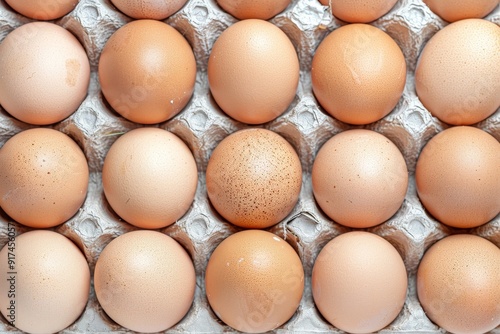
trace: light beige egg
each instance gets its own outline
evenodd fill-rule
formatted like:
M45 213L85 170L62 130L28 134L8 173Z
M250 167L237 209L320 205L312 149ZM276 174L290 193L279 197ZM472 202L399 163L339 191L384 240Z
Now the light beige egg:
M109 39L103 49L99 60L98 75L102 91L106 99L113 109L122 116L131 121L146 124L152 124L162 122L170 119L182 111L189 101L193 93L196 76L196 61L191 47L185 38L177 30L163 22L143 19L133 21L119 28Z
M251 1L241 0L217 0L217 3L228 13L241 20L246 19L259 19L268 20L286 9L291 2L291 0L255 0Z
M29 333L55 333L63 330L75 322L86 306L90 290L90 271L86 260L78 247L71 241L62 235L52 231L44 230L36 230L24 233L16 236L16 224L11 224L13 234L9 233L9 241L0 252L0 277L2 281L0 285L0 311L8 322L20 330Z
M342 132L334 136L323 145L316 156L312 170L312 181L314 197L321 208L331 219L340 224L355 228L362 228L371 227L382 223L394 215L401 206L404 200L408 185L408 173L405 161L401 153L394 143L384 136L374 131L362 129L355 129Z
M196 284L195 270L191 259L186 251L172 238L159 232L140 230L126 233L113 240L104 248L97 261L94 276L94 283L97 299L107 315L123 327L139 332L154 332L163 331L173 326L183 318L189 310L193 301Z
M37 125L46 125L61 121L75 112L86 96L90 78L90 65L85 51L77 39L67 30L55 24L46 22L31 22L17 28L7 35L0 45L0 104L12 116L24 122Z
M15 0L5 0L14 10L23 15L36 20L53 20L61 17L69 13L75 8L79 1L80 0L21 0L23 1Z
M206 269L205 280L206 292L209 304L214 312L222 321L236 330L251 333L263 333L279 327L292 317L299 305L304 290L304 272L301 261L293 248L283 239L269 232L258 230L246 230L232 235L221 242L211 255Z
M226 219L233 224L247 228L264 228L276 224L285 218L291 211L297 202L302 184L302 170L299 158L293 147L281 136L269 130L254 128L238 131L230 135L220 142L213 152L208 163L206 174L206 184L208 196L215 209Z
M471 18L482 18L492 11L495 7L499 5L499 0L423 0L424 2L432 11L445 20L449 22L454 22L460 20Z
M397 0L320 0L321 3L326 6L330 6L333 15L342 20L351 23L367 23L375 20L383 16L391 10L397 2Z
M477 333L487 333L500 325L500 249L491 242L476 235L460 234L446 237L431 246L424 255L420 263L417 274L417 288L418 298L427 316L440 327L452 333L470 334Z
M115 141L109 150L104 161L102 176L103 187L106 198L109 204L118 215L130 224L143 228L152 229L164 227L174 223L185 214L190 207L196 192L198 177L196 163L191 152L185 143L175 135L165 130L157 128L144 127L132 130L123 135Z
M10 138L0 150L0 206L11 218L24 225L37 228L43 228L52 227L63 223L75 215L82 205L86 197L89 178L89 170L86 158L79 146L68 136L58 131L47 128L33 128L19 133Z
M415 176L418 195L425 208L439 221L450 226L461 228L471 228L484 224L494 218L500 211L500 144L493 136L478 128L466 126L458 126L449 128L435 135L426 145L421 152L417 162Z
M407 275L404 263L398 251L387 241L381 237L368 232L356 231L342 234L329 242L321 251L315 261L312 273L312 291L315 304L325 319L336 327L349 333L370 333L379 331L391 323L398 315L402 309L405 302L408 284Z
M365 24L349 24L334 30L321 42L314 54L311 71L312 86L315 97L328 114L343 122L353 124L367 124L377 121L389 114L397 104L403 92L406 79L406 65L404 56L400 48L390 36L381 30L373 26Z
M299 78L299 63L295 48L285 33L279 28L267 21L255 19L250 19L237 22L222 32L212 48L208 63L208 78L211 94L220 108L228 115L238 121L249 124L261 124L273 120L285 112L294 99L297 90Z
M121 11L125 14L135 19L145 19L164 20L178 11L186 4L187 0L171 0L167 1L163 0L111 0L112 3Z
M481 19L467 19L450 24L438 32L428 41L419 57L415 75L415 88L421 102L430 113L442 121L454 125L470 125L482 121L494 113L500 106L500 27L494 23Z

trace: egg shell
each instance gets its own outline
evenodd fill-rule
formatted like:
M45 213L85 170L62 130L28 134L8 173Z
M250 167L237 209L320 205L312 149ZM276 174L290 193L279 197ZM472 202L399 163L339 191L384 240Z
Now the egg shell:
M228 13L241 20L246 19L259 19L268 20L283 11L291 2L291 0L256 0L252 1L240 0L217 0L217 3Z
M460 20L471 18L482 18L492 11L495 7L499 5L499 0L423 0L424 3L435 13L448 22L454 22Z
M0 206L11 218L24 225L37 228L44 228L56 226L66 221L76 214L86 198L89 179L89 171L86 158L79 146L68 136L56 130L47 128L34 128L20 132L9 139L0 150Z
M23 1L15 0L5 0L11 7L19 13L30 18L38 20L53 20L61 17L72 11L80 0L21 0Z
M405 161L399 149L386 137L374 131L362 129L355 129L342 132L334 136L322 146L315 159L312 170L312 181L314 196L317 202L324 212L337 223L347 226L357 228L371 227L382 223L394 215L401 206L406 195L408 184L408 173Z
M313 57L311 70L312 86L315 97L328 114L343 122L353 124L367 124L377 121L389 114L397 104L402 94L406 80L406 63L402 51L393 39L383 31L373 26L365 24L349 24L336 29L324 38L318 47Z
M123 135L115 141L108 152L103 165L102 178L104 192L107 200L115 212L122 218L134 226L150 229L165 227L172 224L186 213L194 199L198 178L196 163L191 152L184 142L175 135L162 129L145 127L132 130Z
M312 291L315 304L323 316L337 328L350 333L371 333L382 329L392 322L402 310L406 297L408 282L405 265L399 253L388 241L377 235L362 231L355 231L342 234L329 242L321 251L315 261L312 273Z
M166 330L181 320L189 310L193 301L196 283L194 266L187 252L172 238L159 232L153 231L139 230L124 234L110 242L103 250L99 257L95 267L94 280L96 294L100 304L108 315L115 321L125 327L138 332L156 332Z
M427 251L422 259L418 269L417 278L417 286L418 298L428 317L441 327L452 333L486 333L500 325L500 249L492 243L485 239L474 235L459 234L446 237L432 245Z
M224 30L213 45L208 62L208 78L211 94L220 108L231 117L238 121L249 124L260 124L268 122L276 118L285 112L294 99L297 90L299 78L299 62L294 46L285 33L277 27L267 21L255 19L248 19L236 23Z
M186 4L187 0L175 0L171 1L159 0L141 0L137 1L125 0L111 0L112 3L121 11L127 15L135 19L147 19L164 20L182 8Z
M425 46L419 58L415 74L415 88L421 102L433 115L442 121L452 125L470 125L482 121L494 113L500 106L500 27L492 22L480 19L467 19L450 24L435 34Z
M304 273L301 261L292 247L284 240L270 232L258 230L247 230L233 234L221 242L211 255L206 269L205 280L207 297L211 307L217 316L228 325L237 330L249 333L262 333L273 329L285 323L295 312L300 302L304 287Z
M221 215L233 224L247 228L263 228L271 226L279 222L289 214L297 202L302 184L302 170L299 158L293 147L281 136L269 130L256 128L252 128L235 132L221 141L212 153L206 170L206 184L208 196L212 204Z
M193 52L188 42L177 30L163 22L145 19L133 21L119 28L107 41L100 56L98 72L101 89L106 99L114 110L127 119L137 123L148 124L153 124L165 121L178 114L187 104L193 94L196 74L196 64Z
M476 227L486 223L495 217L500 211L500 143L493 137L483 130L467 126L450 127L439 133L430 140L422 150L417 162L415 176L418 195L425 208L437 219L447 225L459 228L467 228Z
M12 319L16 328L28 333L56 333L71 325L81 314L86 306L90 290L90 271L86 260L78 247L66 237L53 231L43 230L36 230L17 235L13 235L11 240L0 252L0 275L2 283L0 287L0 310L6 319ZM13 311L6 310L13 305ZM10 227L15 231L15 224ZM13 262L8 262L9 257Z
M61 121L75 112L86 96L90 78L90 64L84 49L75 36L65 29L55 24L47 22L30 22L17 28L7 35L0 45L0 103L5 110L14 117L24 122L36 125L46 125Z
M320 0L321 3L326 6L330 6L333 15L342 20L351 23L367 23L377 19L388 13L397 2L397 0Z

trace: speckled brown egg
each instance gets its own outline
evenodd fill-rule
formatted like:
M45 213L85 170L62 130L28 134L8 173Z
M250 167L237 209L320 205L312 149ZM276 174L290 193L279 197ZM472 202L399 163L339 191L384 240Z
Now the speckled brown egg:
M426 5L435 13L448 22L454 22L460 20L471 18L482 18L492 11L495 7L499 5L499 0L423 0Z
M397 0L319 0L323 5L331 7L332 14L341 20L352 23L367 23L375 20L383 16L391 10L397 2Z
M293 147L281 136L269 130L255 128L238 131L230 135L220 142L213 152L208 163L206 174L206 182L209 199L217 211L226 219L235 225L247 228L265 228L280 222L290 213L298 200L302 182L302 171L300 161Z
M85 51L75 36L65 29L55 24L46 22L32 22L20 26L7 35L0 45L0 104L12 116L24 122L37 125L46 125L61 121L75 112L86 96L90 78L90 65Z
M112 241L104 248L97 261L94 276L94 282L97 299L107 315L123 327L139 332L156 332L165 330L173 326L183 318L189 310L193 301L196 284L195 271L192 261L187 252L174 239L160 232L140 230L123 234Z
M115 212L130 224L143 228L153 229L168 226L174 223L185 214L190 207L195 195L198 178L196 163L191 152L185 143L175 135L163 129L145 127L132 130L123 135L113 143L105 158L102 173L103 188L107 200Z
M184 37L175 29L163 22L145 19L133 21L121 27L109 38L100 56L98 73L102 91L106 99L114 110L127 119L137 123L152 124L165 121L177 115L187 104L193 94L196 74L196 62L192 49Z
M353 124L366 124L374 122L388 115L397 104L403 92L406 79L406 66L405 59L401 50L394 40L382 30L367 24L349 24L334 30L322 41L317 49L313 58L311 72L313 92L318 101L328 114L343 122Z
M237 330L249 333L260 333L272 330L280 326L292 317L299 305L304 290L304 272L301 261L294 249L283 239L270 232L258 230L246 230L232 235L221 242L213 252L208 263L205 276L206 293L211 308L220 319L228 325Z
M395 214L402 204L408 187L408 173L405 161L399 149L386 137L374 131L362 129L355 129L342 132L334 136L323 145L316 156L312 170L312 181L314 197L321 208L328 216L336 222L343 225L356 228L362 228L371 227L382 223Z
M299 78L299 63L295 48L285 33L280 29L267 21L255 19L250 19L237 22L222 32L212 48L208 63L208 79L211 93L219 107L228 115L238 121L249 124L260 124L271 121L285 112L293 100L297 90Z
M326 320L338 328L349 333L374 333L390 324L398 315L402 309L405 301L408 284L406 269L403 261L397 250L387 241L381 237L368 232L356 231L342 234L329 242L321 251L315 261L312 273L312 291L315 304Z
M500 249L490 241L474 235L459 234L446 237L435 243L424 255L419 266L417 274L417 288L418 298L427 316L440 327L452 333L470 334L475 333L486 333L500 325Z
M268 20L284 10L291 2L291 0L255 0L251 1L243 0L217 0L217 3L228 13L241 20L246 19L259 19Z
M61 331L76 321L86 306L90 290L90 271L86 260L79 248L66 237L53 231L41 230L26 232L16 236L16 226L12 223L12 237L0 252L0 270L2 281L0 285L0 310L9 323L23 332L32 333L55 333Z
M147 19L164 20L182 8L188 0L171 0L167 1L163 0L110 0L120 11L129 16L136 19Z
M474 127L460 126L446 129L433 137L426 145L421 152L417 162L415 176L418 195L425 208L439 221L450 226L461 228L469 228L479 226L493 219L500 211L500 143L492 136L486 132Z
M89 171L86 158L78 145L68 136L58 131L47 128L33 128L19 133L10 138L0 150L0 206L11 218L24 225L37 228L45 228L58 225L70 219L81 207L86 197L89 177Z
M483 120L494 113L500 106L500 27L494 23L481 19L467 19L450 24L435 34L425 46L419 58L415 74L415 88L421 102L430 113L442 121L454 125L470 125Z
M21 0L23 1L15 0L6 0L5 2L11 6L14 10L23 15L36 20L53 20L61 17L69 13L75 8L79 1L80 0Z

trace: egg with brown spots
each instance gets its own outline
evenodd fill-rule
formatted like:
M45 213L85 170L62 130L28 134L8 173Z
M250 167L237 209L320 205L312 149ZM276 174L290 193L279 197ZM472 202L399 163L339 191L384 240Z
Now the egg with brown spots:
M333 15L342 20L351 23L367 23L375 20L387 14L394 6L397 2L397 0L320 0L321 3L326 6L330 6Z
M213 152L208 163L206 174L206 182L208 195L212 204L219 213L230 222L238 226L248 228L265 228L280 222L290 213L298 200L302 181L302 172L300 160L293 147L281 136L269 130L255 128L238 131L230 135L220 142Z
M139 230L126 233L113 240L104 248L97 261L94 274L94 282L97 299L107 315L120 325L134 331L147 333L163 331L173 326L183 318L189 310L193 301L196 285L195 271L191 258L181 245L170 237L162 233L154 231Z
M487 333L500 325L500 249L493 243L478 236L466 234L459 234L446 237L433 244L424 255L418 268L417 277L417 288L418 298L427 316L440 327L452 333L472 334L477 333Z
M321 208L331 219L340 224L355 228L362 228L371 227L382 223L394 215L401 206L404 200L408 185L408 173L405 161L402 154L393 142L381 134L370 130L356 129L342 132L334 136L323 145L316 156L312 170L312 181L314 197Z
M299 257L293 248L283 239L270 232L258 230L246 230L232 235L221 242L210 256L205 275L205 282L207 298L212 309L219 318L228 325L237 330L249 333L260 333L272 330L280 326L292 317L299 305L304 289L304 271Z
M147 19L164 20L178 11L186 4L187 0L171 0L167 1L163 0L110 0L120 11L129 16L136 19Z
M243 0L217 0L217 3L228 13L241 20L246 19L259 19L268 20L284 10L291 2L291 0L255 0L251 1Z
M46 125L61 121L75 112L86 96L90 78L90 65L85 51L75 36L65 29L55 24L46 22L31 22L23 25L9 33L0 45L0 104L12 116L24 122L37 125Z
M33 128L19 133L10 138L0 150L0 206L11 218L24 225L37 228L45 228L58 225L70 219L81 207L86 197L89 177L89 171L86 158L78 145L68 136L58 131L47 128Z
M7 3L15 10L19 13L33 19L40 20L53 20L61 17L69 13L75 8L79 1L80 0L21 0L23 1L15 0L6 0Z
M460 20L471 18L481 18L492 12L495 7L499 5L499 0L423 0L426 5L435 13L448 22L454 22Z

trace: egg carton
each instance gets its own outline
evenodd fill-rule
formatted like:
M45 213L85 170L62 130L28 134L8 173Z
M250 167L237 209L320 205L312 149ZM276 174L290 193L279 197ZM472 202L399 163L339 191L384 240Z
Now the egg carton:
M390 138L402 152L410 174L408 190L404 202L396 214L383 224L365 230L381 236L394 245L404 259L409 279L407 299L399 316L379 333L445 333L427 318L417 299L415 278L418 265L425 251L437 240L460 231L482 236L500 247L500 215L485 225L470 230L458 230L441 224L428 214L417 197L414 174L417 156L428 140L448 126L431 115L415 95L414 72L419 54L426 42L447 23L432 13L421 0L400 0L391 11L371 24L387 32L401 48L405 56L408 70L406 85L400 101L391 113L377 122L363 126L348 125L332 118L319 106L312 92L310 69L315 49L329 32L345 24L332 16L329 9L315 0L293 0L287 9L269 21L287 33L297 51L300 63L300 82L294 101L283 115L261 126L282 135L294 146L301 160L303 171L303 184L298 202L293 210L283 221L267 229L288 241L298 253L304 266L306 281L304 293L300 305L292 318L272 333L342 333L328 324L314 305L311 288L311 272L316 257L324 245L334 237L353 229L336 224L320 210L313 197L311 178L312 165L319 148L336 133L354 128L364 128L376 131ZM223 31L237 20L222 10L214 0L189 0L182 9L164 21L182 33L192 46L197 62L197 74L194 94L185 109L171 120L155 125L179 136L193 152L199 172L199 181L195 199L188 212L174 224L161 230L182 244L192 257L197 275L195 298L191 309L180 322L164 333L207 333L236 332L216 318L205 297L204 274L210 254L223 239L241 229L225 221L210 204L206 192L205 171L212 151L222 139L237 130L252 127L233 120L222 112L211 97L207 77L207 63L213 43ZM113 111L102 95L97 76L99 57L108 37L131 19L121 13L107 0L81 0L72 12L53 22L71 31L84 46L91 64L91 80L87 96L76 112L67 119L50 126L68 135L78 143L86 155L91 173L87 197L81 209L67 222L51 229L71 239L82 249L93 275L96 262L103 248L114 238L137 228L121 220L109 206L103 193L101 174L104 159L112 143L122 134L141 125L126 120ZM132 333L111 320L99 305L92 282L88 304L80 318L61 333ZM14 12L4 1L0 0L0 40L18 26L33 21ZM0 146L16 133L34 127L13 118L0 107ZM475 125L500 140L500 109L485 120ZM0 209L0 248L7 244L7 224L13 221ZM0 315L0 333L21 333L12 327ZM498 7L485 18L500 26L500 8ZM25 232L32 229L16 224L17 234ZM500 334L500 326L491 333Z

